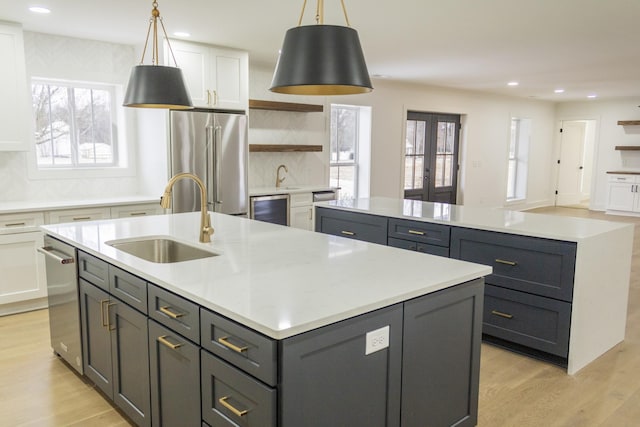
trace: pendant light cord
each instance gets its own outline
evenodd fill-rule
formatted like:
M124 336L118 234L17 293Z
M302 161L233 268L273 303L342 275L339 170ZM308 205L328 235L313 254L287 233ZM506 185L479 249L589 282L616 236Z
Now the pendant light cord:
M153 27L152 65L158 65L159 57L159 51L157 23L159 19L162 31L167 42L167 45L175 66L177 67L177 62L174 55L173 50L169 42L167 33L163 23L163 20L157 7L158 3L155 1L152 2L153 9L152 10L144 46L140 63L141 66L143 64L148 45L152 27Z
M315 15L316 24L322 25L324 22L324 4L323 0L317 0L316 17ZM344 0L341 0L341 4L347 27L350 27L350 23L346 9L345 5ZM299 19L298 26L301 26L307 2L307 0L304 0L301 13Z

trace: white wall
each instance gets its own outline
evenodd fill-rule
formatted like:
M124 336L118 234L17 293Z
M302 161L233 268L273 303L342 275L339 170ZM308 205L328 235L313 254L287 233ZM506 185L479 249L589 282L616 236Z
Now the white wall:
M607 192L607 171L618 171L625 170L640 171L640 151L617 151L613 148L617 145L635 145L640 146L640 126L620 126L616 124L620 120L640 120L640 98L624 98L613 100L593 100L582 102L574 102L557 104L556 114L557 120L573 120L592 119L596 120L596 131L593 172L591 186L591 201L590 208L596 210L602 210L606 209Z

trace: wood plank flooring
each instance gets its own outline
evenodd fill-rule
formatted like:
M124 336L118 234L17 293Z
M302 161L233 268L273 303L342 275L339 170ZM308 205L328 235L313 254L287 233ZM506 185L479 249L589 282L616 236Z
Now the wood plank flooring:
M525 426L589 427L594 426L640 427L640 218L610 216L581 209L563 208L545 208L534 210L537 212L630 222L635 224L634 246L626 339L619 345L573 376L568 376L561 368L485 344L482 345L479 415L479 427ZM0 317L0 426L129 426L127 419L111 406L102 395L53 355L49 345L48 320L46 309L12 316Z

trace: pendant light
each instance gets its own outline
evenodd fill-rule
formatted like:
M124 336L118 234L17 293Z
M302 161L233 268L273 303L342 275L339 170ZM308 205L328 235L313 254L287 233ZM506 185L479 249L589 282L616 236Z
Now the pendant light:
M324 9L323 0L317 0L316 25L301 26L306 4L304 0L298 26L290 29L286 32L272 81L271 91L279 93L301 95L341 95L367 93L373 89L364 58L357 31L349 26L349 21L343 0L341 2L347 26L324 25Z
M145 43L140 64L133 67L126 92L123 105L127 107L154 108L189 109L193 107L181 70L177 66L159 10L157 9L158 3L154 0ZM167 41L168 49L173 59L175 67L159 65L158 44L158 20ZM144 65L144 59L152 29L153 33L152 46L152 65Z

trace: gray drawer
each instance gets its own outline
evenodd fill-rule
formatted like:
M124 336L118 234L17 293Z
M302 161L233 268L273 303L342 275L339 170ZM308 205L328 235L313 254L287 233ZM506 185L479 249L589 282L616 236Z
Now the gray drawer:
M276 390L268 387L227 363L203 350L201 352L202 419L213 427L239 427L276 427L277 411L277 397Z
M432 245L449 247L450 235L450 227L445 225L434 224L417 221L402 220L390 218L388 226L388 236L390 237L418 242Z
M81 251L78 251L78 275L91 283L108 292L109 290L109 277L108 272L109 264L106 262L98 258Z
M109 265L109 292L117 298L143 313L147 314L147 282L144 280L132 274L122 270L112 265Z
M276 341L221 316L201 308L201 346L209 351L257 378L272 386L277 385L277 348Z
M576 243L486 231L461 228L452 228L450 256L455 258L487 265L493 267L493 273L485 278L486 283L570 302L572 298L576 252Z
M148 313L151 318L196 343L200 342L199 306L194 303L161 288L149 282L148 287Z
M326 234L330 234L369 242L387 245L387 218L372 215L356 213L316 207L316 223L315 230Z
M498 287L485 285L485 293L483 323L483 333L532 348L566 358L568 357L569 336L571 309L571 304L564 302Z
M449 257L449 249L448 247L433 245L400 239L389 237L388 240L388 246L400 248L419 252L438 256Z

